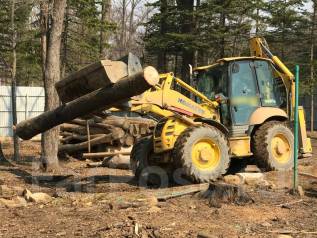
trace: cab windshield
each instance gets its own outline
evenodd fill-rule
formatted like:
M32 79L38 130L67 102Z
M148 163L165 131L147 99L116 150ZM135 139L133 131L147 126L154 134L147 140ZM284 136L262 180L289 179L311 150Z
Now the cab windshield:
M210 99L214 99L216 94L223 93L226 97L227 95L227 81L226 83L227 73L226 68L223 66L217 66L210 69L205 70L198 73L196 79L197 90L206 96Z

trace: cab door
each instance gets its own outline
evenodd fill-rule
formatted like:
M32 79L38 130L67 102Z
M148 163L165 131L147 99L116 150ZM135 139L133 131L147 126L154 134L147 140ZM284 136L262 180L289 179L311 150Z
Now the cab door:
M253 61L246 61L240 61L232 62L230 66L230 107L232 118L233 125L248 125L250 116L260 105L259 95Z

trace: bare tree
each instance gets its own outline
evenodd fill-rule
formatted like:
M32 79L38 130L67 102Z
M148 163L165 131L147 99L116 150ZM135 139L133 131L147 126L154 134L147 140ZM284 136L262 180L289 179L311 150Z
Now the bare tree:
M168 1L166 0L161 0L160 3L160 10L162 17L161 15L160 22L160 33L161 35L165 35L167 32L167 21L166 17L167 15ZM164 72L168 71L166 69L166 52L165 50L161 50L158 54L157 64L159 69ZM176 57L177 59L177 56ZM175 72L176 74L176 71Z
M143 49L142 42L143 31L145 30L143 25L147 20L153 8L145 6L145 0L114 0L113 3L111 18L111 22L118 22L118 29L116 33L112 37L111 42L113 46L111 54L112 58L119 58L125 55L129 52L132 52L136 54L142 54Z
M12 164L5 156L3 152L2 141L1 139L0 141L0 164L12 165ZM11 72L11 68L9 64L6 61L0 53L0 65L5 68L5 71Z
M127 4L127 0L122 0L122 15L121 26L120 43L121 50L123 50L125 48L126 40L126 20Z
M66 0L54 0L52 10L52 14L50 28L48 32L48 36L45 69L44 74L45 102L45 110L52 110L59 106L59 102L57 93L54 86L56 82L60 80L60 61L61 39L63 28L63 24L66 5ZM46 170L53 170L58 168L58 157L59 129L58 127L50 130L42 134L42 156L41 154L43 168Z
M314 75L314 61L315 37L315 30L317 18L316 20L317 1L315 0L313 2L314 6L313 7L313 13L311 23L312 21L311 30L311 43L310 66L310 79L311 83L310 87L311 93L311 116L310 121L311 119L311 123L310 127L312 132L314 131L314 88L315 84Z
M42 66L43 79L44 84L45 82L45 73L46 63L47 47L47 43L48 27L49 9L49 5L47 0L44 0L40 2L40 21L41 41L41 57L42 63L41 68Z
M193 16L194 8L194 0L177 0L177 6L179 10L180 14L180 19L181 23L180 30L181 34L187 35L188 34L193 34L194 28L194 14ZM190 83L189 80L189 65L193 65L194 63L194 50L189 47L190 48L184 47L183 46L182 53L182 60L181 75L182 79Z
M16 126L17 122L16 98L16 72L17 60L16 49L17 33L15 25L15 15L16 1L12 0L11 5L11 23L12 39L11 37L12 43L12 69L11 74L12 72L11 91L12 112L12 120L13 126ZM19 139L15 132L13 131L14 152L14 160L17 161L19 160Z
M104 30L106 22L110 22L111 6L111 0L102 0L101 5L102 3L101 10L101 20L100 39L100 47L99 52L101 57L102 57L106 54L105 53L104 51L106 42L108 43L109 38L109 34L104 31L106 30Z

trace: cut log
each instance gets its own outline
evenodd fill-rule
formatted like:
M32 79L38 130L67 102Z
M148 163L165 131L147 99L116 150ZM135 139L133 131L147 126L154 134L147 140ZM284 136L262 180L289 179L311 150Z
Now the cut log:
M89 119L86 124L87 134L88 146L87 144L88 148L88 151L90 154L91 150L91 137L90 132Z
M127 146L132 146L133 145L135 140L134 141L134 137L128 134L123 138L123 144Z
M14 128L17 135L21 138L26 140L31 138L40 133L42 133L52 128L61 124L72 120L78 117L86 115L97 110L105 109L109 108L113 105L129 100L130 97L141 94L152 86L158 83L159 79L159 75L155 68L149 66L144 69L144 71L124 79L108 87L105 87L83 96L77 99L59 107L52 111L46 112L34 118L21 122Z
M124 77L128 76L127 66L124 62L118 61L105 60L101 60L101 61L90 65L70 75L66 78L56 83L55 87L58 93L61 102L66 103L71 101L86 94L96 90L100 88L105 87L117 82Z
M83 158L87 159L102 158L118 155L130 155L130 153L128 150L127 152L123 151L122 152L118 151L119 152L107 152L91 153L85 153L83 154Z
M103 128L111 126L119 127L125 130L130 130L134 131L134 125L136 125L141 129L139 129L141 134L145 134L149 129L150 127L154 127L155 126L155 122L153 120L149 119L134 117L135 118L130 117L126 117L110 116L105 119L103 119L99 117L94 116L93 119L89 120L89 125L98 127L98 126ZM88 120L84 120L76 118L78 119L74 119L71 123L78 125L85 126L86 126Z
M121 155L116 155L109 158L105 158L102 163L102 166L117 169L121 169L126 170L130 169L130 156L119 154Z
M13 166L14 166L13 162L12 162L8 159L6 157L3 152L2 144L2 140L0 138L0 165Z
M104 162L100 161L98 162L93 162L87 163L87 167L89 168L93 168L102 167L102 163Z
M65 132L64 132L61 134L67 137L61 139L61 142L66 143L72 140L75 140L84 141L88 140L88 136L80 135L69 133L70 135L65 134ZM95 134L90 136L90 139L92 139L103 136L104 135L106 134Z
M87 148L89 143L87 140L86 142L82 142L77 144L72 144L60 145L59 148L59 152L71 152L76 151ZM104 143L110 142L112 140L110 134L108 135L103 135L101 136L90 140L90 144L91 146Z
M62 124L61 128L60 128L62 132L66 132L75 133L81 135L87 135L87 129L84 127L76 125L68 124L64 124L66 123ZM103 128L90 128L90 133L93 134L101 134L110 133L110 131Z
M63 103L66 103L84 95L91 92L108 85L112 83L116 83L121 79L125 77L130 76L143 70L139 58L130 53L127 56L117 61L103 60L94 64L88 66L62 80L56 84L56 88L58 92L60 99Z
M193 194L199 192L204 192L208 189L209 185L208 183L204 183L202 184L186 185L177 187L165 188L158 189L154 190L153 195L160 201L164 201L169 199L186 195Z

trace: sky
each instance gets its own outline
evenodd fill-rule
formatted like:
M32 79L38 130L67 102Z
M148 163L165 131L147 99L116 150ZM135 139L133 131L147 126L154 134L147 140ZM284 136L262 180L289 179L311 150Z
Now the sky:
M312 8L312 1L309 1L309 2L305 4L305 8L311 12L312 12L313 8L312 10L313 6Z

